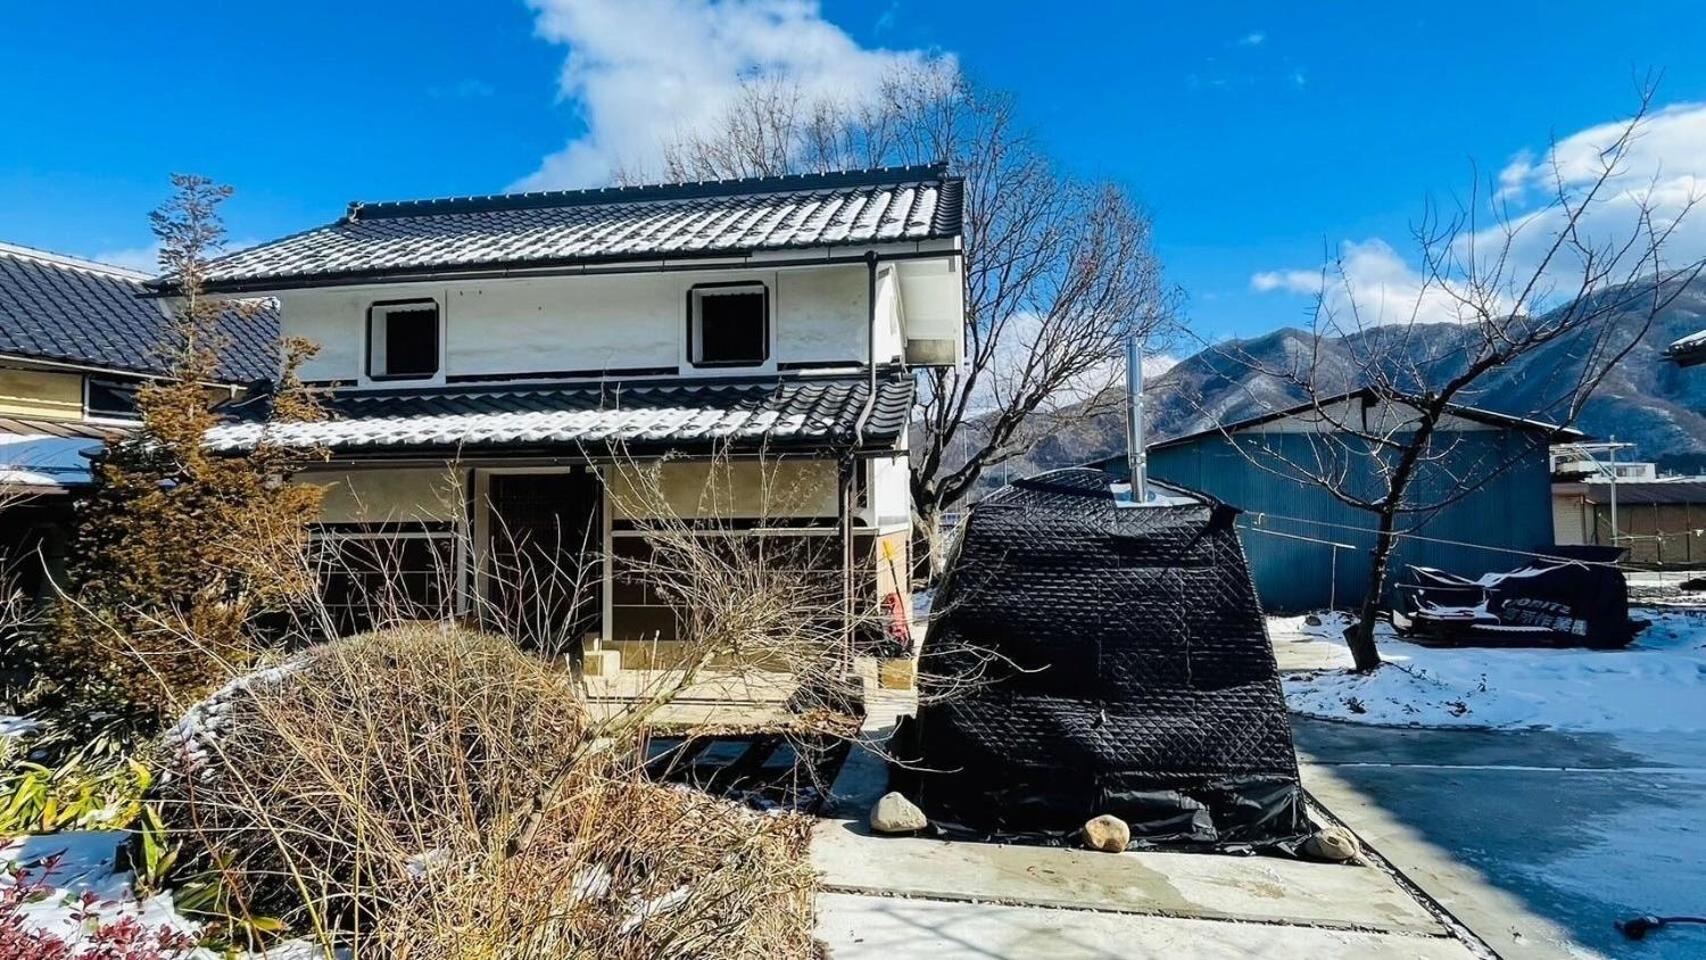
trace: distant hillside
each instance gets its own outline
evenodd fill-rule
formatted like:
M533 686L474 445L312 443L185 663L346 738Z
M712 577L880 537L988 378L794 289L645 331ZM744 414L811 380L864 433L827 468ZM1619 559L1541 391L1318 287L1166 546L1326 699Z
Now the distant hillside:
M1677 338L1706 328L1706 286L1703 282L1684 292L1656 319L1652 327L1591 399L1576 426L1596 438L1615 438L1637 444L1630 459L1655 460L1663 472L1706 472L1706 368L1679 369L1662 357L1664 349ZM1291 385L1240 363L1234 356L1243 353L1254 359L1256 368L1283 369L1289 360L1309 356L1310 334L1287 327L1261 337L1197 352L1154 381L1149 392L1149 424L1154 440L1183 435L1298 403L1304 398ZM1490 376L1463 402L1520 415L1533 415L1545 398L1557 395L1557 372L1572 369L1571 356L1582 347L1581 342L1559 341ZM1124 449L1123 416L1116 411L1053 432L1027 456L1009 466L1014 477L1112 455ZM1439 324L1412 329L1406 348L1416 356L1449 357L1458 341L1471 332L1462 326ZM1322 349L1324 380L1350 388L1356 379L1357 340L1353 338L1325 341Z

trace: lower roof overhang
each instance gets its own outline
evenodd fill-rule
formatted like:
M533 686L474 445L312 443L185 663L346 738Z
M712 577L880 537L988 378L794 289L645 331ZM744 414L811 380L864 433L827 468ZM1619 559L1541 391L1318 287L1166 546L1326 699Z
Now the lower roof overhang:
M240 452L264 443L322 453L334 463L465 460L609 461L626 457L691 456L759 457L788 455L835 456L890 454L902 447L912 404L913 378L903 372L889 371L869 375L561 384L498 384L381 391L337 391L324 397L327 420L289 423L268 421L264 397L234 408L237 418L208 432L208 445L219 452Z

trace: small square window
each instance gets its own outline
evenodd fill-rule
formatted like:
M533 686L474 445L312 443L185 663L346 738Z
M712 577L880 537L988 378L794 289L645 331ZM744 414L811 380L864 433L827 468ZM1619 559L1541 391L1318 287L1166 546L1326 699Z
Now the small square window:
M140 415L137 404L139 383L90 377L87 382L86 409L87 416L94 418L125 419L138 419Z
M689 298L689 334L690 360L696 366L754 366L763 364L768 358L768 289L762 283L703 286L692 288Z
M408 301L373 304L369 312L368 374L371 379L427 379L437 375L439 367L440 314L435 301Z

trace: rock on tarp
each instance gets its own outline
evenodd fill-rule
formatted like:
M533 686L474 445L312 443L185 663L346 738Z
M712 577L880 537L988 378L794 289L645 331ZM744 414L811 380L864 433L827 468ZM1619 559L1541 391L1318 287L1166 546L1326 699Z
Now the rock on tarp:
M1119 497L1108 474L1073 468L1017 482L972 509L938 592L920 666L928 687L917 717L897 738L896 780L940 829L963 835L1066 843L1093 815L1112 814L1131 824L1134 846L1181 845L1239 848L1290 846L1308 831L1291 732L1264 620L1233 521L1239 511L1210 497L1167 488L1161 505L1133 506Z

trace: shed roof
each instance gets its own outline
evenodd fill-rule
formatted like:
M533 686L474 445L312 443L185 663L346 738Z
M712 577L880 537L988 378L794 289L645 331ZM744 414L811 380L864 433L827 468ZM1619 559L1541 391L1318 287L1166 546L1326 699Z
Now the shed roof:
M0 491L9 494L47 494L62 493L91 482L92 467L90 457L101 449L107 441L118 439L129 433L129 428L117 425L11 418L0 418Z
M1307 413L1313 410L1357 399L1372 403L1383 399L1412 406L1417 402L1402 395L1385 395L1372 388L1362 388L1276 410L1227 424L1168 439L1151 445L1152 450L1188 444L1204 437L1242 430ZM1451 414L1463 419L1503 428L1544 433L1560 441L1582 440L1588 436L1576 429L1529 418L1520 417L1488 409L1460 404L1449 404L1448 409Z
M1578 490L1586 502L1593 504L1610 504L1615 486L1615 498L1620 505L1645 504L1706 504L1706 479L1687 478L1683 479L1649 481L1587 482L1571 485L1567 489Z
M500 268L539 268L611 261L739 255L759 251L947 239L960 236L963 179L948 175L943 164L628 187L373 203L353 202L341 220L220 258L208 266L207 289L218 291L273 289L315 283L327 284ZM155 283L167 289L169 277Z
M1665 353L1666 357L1680 366L1685 367L1706 363L1706 329L1675 340L1669 345Z
M169 319L158 300L148 298L144 273L0 242L0 353L142 375L161 375L168 371L157 350L167 335ZM265 304L243 311L232 309L219 322L226 341L218 374L229 383L245 383L274 376L277 363L278 322L274 309Z
M247 450L264 439L290 446L322 446L334 452L418 452L426 450L568 448L617 442L634 447L679 449L728 443L750 447L892 446L905 429L912 402L912 379L904 374L879 377L868 416L865 403L873 394L865 376L724 380L458 387L332 394L324 402L332 418L323 422L265 424L265 397L228 407L239 419L211 430L207 441L215 450Z

